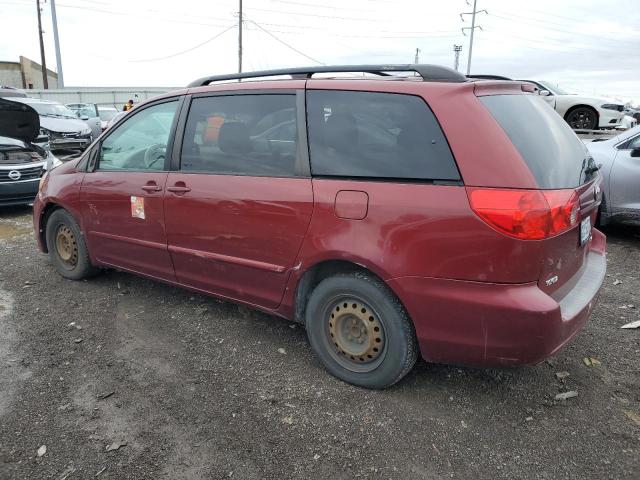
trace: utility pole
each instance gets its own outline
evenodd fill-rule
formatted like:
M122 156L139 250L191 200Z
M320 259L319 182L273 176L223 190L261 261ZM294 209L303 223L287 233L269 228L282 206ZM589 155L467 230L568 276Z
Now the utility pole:
M458 45L454 44L453 46L454 56L455 54L454 61L454 68L457 72L458 71L459 65L459 59L460 53L462 49L462 45Z
M242 44L243 22L243 13L242 0L239 0L239 21L238 28L239 26L238 36L238 73L242 73Z
M41 64L43 81L43 85L44 89L48 89L48 83L46 62L45 55L41 17L40 0L36 0L39 38L41 57Z
M469 75L470 73L472 56L474 36L475 29L478 28L482 31L482 26L476 26L475 22L476 20L476 14L483 12L486 14L488 14L487 10L485 9L478 11L477 8L477 0L473 0L473 12L466 12L459 14L463 22L464 20L464 15L472 15L472 23L471 27L462 27L462 33L466 36L465 30L470 30L470 39L468 56L467 63L467 69L466 74Z
M64 81L61 58L60 47L58 32L57 17L55 4L55 0L50 0L52 19L53 28L54 42L56 57L56 66L58 78L58 88L64 88Z
M419 64L419 56L420 50L421 49L417 48L416 49L414 60L414 64Z

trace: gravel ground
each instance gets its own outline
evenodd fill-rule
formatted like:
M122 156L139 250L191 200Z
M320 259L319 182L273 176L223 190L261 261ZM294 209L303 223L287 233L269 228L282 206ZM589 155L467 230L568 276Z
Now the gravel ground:
M363 478L584 479L635 478L640 470L640 330L620 330L621 324L640 319L640 231L619 228L609 230L609 270L598 308L584 330L557 356L537 366L504 370L475 369L419 363L406 379L387 391L368 391L347 385L327 375L311 352L302 327L246 308L118 272L107 272L89 281L71 282L57 276L46 257L35 250L28 209L4 210L0 214L0 478L5 479L208 479ZM579 396L563 401L553 400L556 393L576 390ZM602 362L587 367L585 356ZM47 453L38 457L38 449L45 444ZM570 374L559 380L557 372Z

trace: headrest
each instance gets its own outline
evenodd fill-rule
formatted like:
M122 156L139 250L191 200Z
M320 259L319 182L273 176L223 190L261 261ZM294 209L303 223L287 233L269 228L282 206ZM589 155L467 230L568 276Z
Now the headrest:
M324 126L324 138L325 146L333 148L337 150L350 150L356 146L358 142L358 133L356 120L350 112L343 110L339 111L335 111L328 117Z
M248 128L244 122L224 122L220 128L218 136L218 146L223 152L227 153L238 154L250 152L252 149Z

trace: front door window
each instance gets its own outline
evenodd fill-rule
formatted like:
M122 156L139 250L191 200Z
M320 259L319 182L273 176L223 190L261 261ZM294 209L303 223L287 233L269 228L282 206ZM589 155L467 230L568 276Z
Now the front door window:
M177 101L171 101L146 108L142 111L136 112L117 127L101 144L99 156L98 170L109 170L158 171L165 170L166 150L178 103Z

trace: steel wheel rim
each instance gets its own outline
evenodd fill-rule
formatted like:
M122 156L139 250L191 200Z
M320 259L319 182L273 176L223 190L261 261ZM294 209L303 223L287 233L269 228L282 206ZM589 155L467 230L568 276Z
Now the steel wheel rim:
M369 372L378 367L385 357L387 341L383 323L379 315L368 303L354 295L344 295L335 298L330 302L324 312L325 333L331 355L342 367L354 372Z
M78 246L73 232L67 225L60 225L56 232L55 240L56 252L66 269L72 269L77 265L78 255Z

